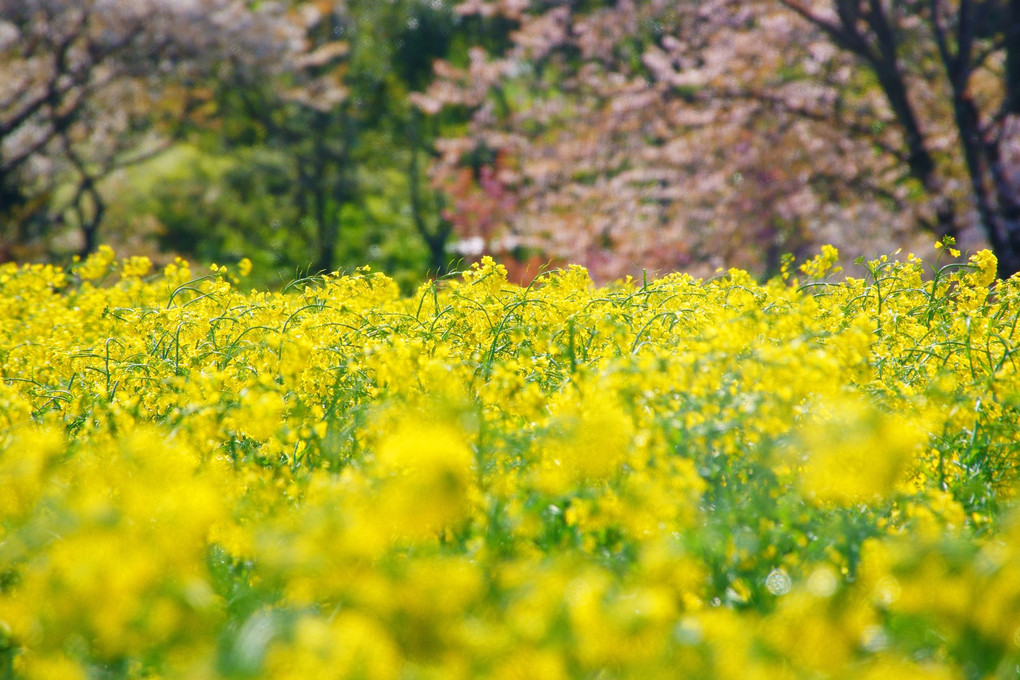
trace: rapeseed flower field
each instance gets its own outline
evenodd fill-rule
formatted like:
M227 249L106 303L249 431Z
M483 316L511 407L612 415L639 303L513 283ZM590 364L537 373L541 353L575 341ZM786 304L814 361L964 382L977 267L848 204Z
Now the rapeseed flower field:
M244 291L251 263L196 271L180 259L156 274L147 258L119 259L107 248L71 267L4 264L0 274L0 678L546 679L569 678L1006 679L1020 676L1020 516L1017 512L1020 280L994 281L995 259L987 251L927 273L918 258L883 258L867 263L867 278L828 278L838 265L834 249L761 285L738 269L704 281L680 274L597 287L578 266L547 273L526 289L508 284L503 268L489 260L404 296L388 277L366 270L304 279L279 292Z

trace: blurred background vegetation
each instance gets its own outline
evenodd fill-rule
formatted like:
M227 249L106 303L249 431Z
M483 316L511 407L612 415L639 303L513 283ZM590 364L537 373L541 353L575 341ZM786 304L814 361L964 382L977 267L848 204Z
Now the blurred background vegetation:
M273 286L305 274L368 265L394 276L404 287L490 253L506 264L513 278L525 282L541 267L579 261L599 279L681 269L705 275L722 266L742 266L763 277L775 274L784 252L803 256L829 242L851 257L905 247L927 256L935 239L953 235L965 249L992 246L1005 276L1020 268L1020 0L663 1L589 0L179 0L0 0L0 259L67 261L108 242L120 252L227 264L251 258L254 284Z

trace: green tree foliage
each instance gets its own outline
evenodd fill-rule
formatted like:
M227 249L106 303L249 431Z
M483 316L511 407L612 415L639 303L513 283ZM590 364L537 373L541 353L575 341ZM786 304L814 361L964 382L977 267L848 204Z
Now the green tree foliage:
M160 3L147 0L0 0L0 257L37 255L69 236L72 248L88 253L96 246L110 197L102 191L101 182L117 169L133 165L164 149L178 133L183 120L203 116L202 86L212 80L226 82L241 72L263 78L282 71L301 55L300 33L276 4L262 3L260 7L230 0L193 0L189 2Z
M432 74L432 59L448 53L454 15L440 3L407 0L400 2L296 3L295 9L308 43L308 53L284 82L252 80L231 83L216 94L217 126L200 130L200 146L217 154L253 154L275 158L273 167L285 176L287 189L280 194L281 209L273 222L284 221L283 232L299 245L291 249L304 257L282 259L274 246L265 254L291 269L302 265L313 272L366 263L421 273L427 269L444 273L448 265L446 247L449 226L438 216L437 200L424 181L424 157L435 126L407 103L408 91L426 85ZM237 224L246 218L238 214L232 222L246 235L248 249L261 250L267 246L257 236L265 223ZM251 166L248 180L259 186L261 169ZM167 226L170 240L176 227ZM219 257L237 256L232 250Z
M163 7L136 0L104 4L102 20L96 3L36 0L0 4L0 44L5 78L0 119L1 257L59 256L69 250L91 251L102 238L131 242L154 236L160 248L192 257L221 261L248 255L280 277L369 262L418 277L425 271L446 272L450 224L441 218L438 197L425 181L426 158L439 125L408 104L407 93L429 84L434 58L449 55L456 17L443 3L409 0L398 2L298 2L249 5L228 0L202 0ZM146 162L173 147L180 148L167 161Z

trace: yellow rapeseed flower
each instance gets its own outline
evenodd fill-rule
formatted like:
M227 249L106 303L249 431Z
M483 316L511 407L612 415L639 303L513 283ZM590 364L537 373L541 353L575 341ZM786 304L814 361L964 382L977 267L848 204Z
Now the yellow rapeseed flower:
M798 442L804 458L799 480L806 495L820 500L848 504L878 500L893 493L928 435L921 424L906 414L883 413L860 397L848 395L831 404L826 404L813 414L799 431Z

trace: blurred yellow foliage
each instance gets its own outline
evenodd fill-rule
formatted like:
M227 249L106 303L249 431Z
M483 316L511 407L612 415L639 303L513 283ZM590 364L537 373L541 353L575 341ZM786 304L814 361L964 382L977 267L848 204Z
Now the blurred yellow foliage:
M597 287L579 266L545 274L529 289L510 285L503 268L489 259L405 298L391 279L367 270L303 280L280 292L241 292L226 265L199 269L179 259L154 275L145 257L121 261L107 248L70 267L0 264L0 678L672 678L1013 678L1020 656L1020 527L1014 501L1018 477L1020 281L993 281L994 257L981 251L969 263L926 274L917 258L873 260L868 279L824 280L838 265L832 248L802 266L808 284L784 276L761 284L737 269L707 282L680 274Z

